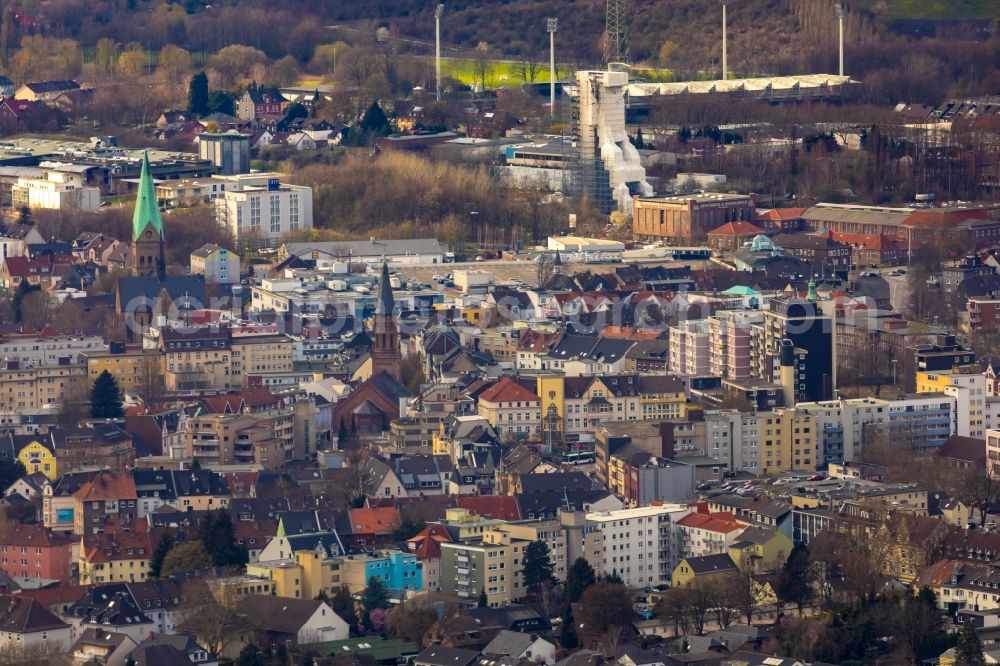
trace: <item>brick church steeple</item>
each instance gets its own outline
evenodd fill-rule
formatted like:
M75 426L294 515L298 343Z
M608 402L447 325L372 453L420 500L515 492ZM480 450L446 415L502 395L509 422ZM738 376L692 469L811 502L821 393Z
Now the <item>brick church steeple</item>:
M371 376L374 376L383 370L400 381L400 370L401 362L398 330L394 317L394 303L387 261L383 258L378 297L373 320L372 330L374 338L371 350L372 368Z
M144 152L132 226L132 244L129 269L133 276L156 275L162 279L165 275L165 251L163 225L154 186L149 167L148 154Z

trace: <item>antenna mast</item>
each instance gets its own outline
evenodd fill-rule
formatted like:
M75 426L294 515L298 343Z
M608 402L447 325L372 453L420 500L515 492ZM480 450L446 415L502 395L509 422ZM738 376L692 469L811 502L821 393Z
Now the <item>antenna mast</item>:
M625 0L607 0L606 21L607 40L605 54L605 62L609 67L613 63L627 63L629 59L629 49L628 45Z

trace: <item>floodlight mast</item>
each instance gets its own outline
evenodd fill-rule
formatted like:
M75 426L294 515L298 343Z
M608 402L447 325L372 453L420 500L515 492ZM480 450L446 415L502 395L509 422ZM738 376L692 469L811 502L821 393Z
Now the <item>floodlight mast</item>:
M547 30L550 37L550 71L549 75L550 81L550 117L555 117L555 84L556 76L554 46L554 36L557 30L558 18L546 18Z
M839 26L839 65L838 72L839 76L844 76L844 72L845 68L844 63L844 25L845 11L844 6L841 2L837 2L834 6L835 13L837 17Z
M439 102L441 98L441 51L440 28L440 23L444 9L444 3L437 5L434 16L435 16L435 62L436 84L436 98Z

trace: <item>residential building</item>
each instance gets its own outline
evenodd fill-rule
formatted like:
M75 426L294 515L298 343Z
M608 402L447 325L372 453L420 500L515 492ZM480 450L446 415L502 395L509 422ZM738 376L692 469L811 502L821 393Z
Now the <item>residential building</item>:
M288 101L277 88L272 88L251 84L238 99L236 105L236 114L239 119L247 121L257 121L280 117Z
M706 507L699 506L699 511L686 515L676 523L680 554L685 557L697 557L727 553L729 548L750 524L745 521L737 520L731 512L708 512Z
M833 321L813 302L797 299L776 298L771 300L761 323L752 325L751 377L782 384L780 356L783 341L789 341L793 347L794 371L791 377L791 387L795 402L804 401L829 400L836 385L836 351L833 342Z
M125 666L129 656L137 646L136 641L126 634L110 631L100 628L86 628L71 647L73 663L93 664L101 666Z
M654 503L650 506L587 514L586 518L603 536L603 570L599 572L606 575L619 575L626 585L639 588L656 585L668 580L680 557L674 535L675 524L691 511L686 505Z
M394 550L385 550L370 554L349 555L341 559L341 583L346 586L353 595L363 591L373 578L379 578L390 593L404 599L410 594L424 590L423 571L423 564L415 554Z
M950 372L918 372L917 377L917 394L926 393L942 393L955 399L955 409L953 414L952 433L962 436L980 438L984 438L985 407L987 391L986 379L978 365L953 366Z
M734 252L758 235L764 234L764 230L749 221L735 221L726 223L707 232L708 246L719 253Z
M75 93L81 90L81 84L74 80L49 80L51 81L29 82L25 83L15 90L14 97L17 100L51 102L56 100L63 96Z
M232 375L231 348L232 336L228 327L212 326L203 326L177 331L172 327L161 327L156 345L158 350L163 356L163 371L165 388L169 391L188 391L204 389L221 389L240 388L240 377Z
M441 591L457 596L463 606L475 606L485 591L488 606L492 608L504 607L521 598L525 593L522 582L522 567L514 564L520 561L528 541L512 538L510 533L496 529L485 529L479 537L452 542L441 542Z
M198 460L206 467L240 464L259 465L265 469L273 469L281 466L291 459L294 446L294 416L291 409L271 409L250 414L237 413L207 414L182 418L178 428L180 444L178 456Z
M121 530L84 535L81 539L78 567L80 583L84 585L119 582L141 582L147 580L152 553L152 546L148 532L144 529L130 530Z
M28 581L57 581L63 585L69 585L73 578L73 564L72 560L73 538L63 533L53 531L41 525L27 525L16 523L9 526L4 533L0 535L0 568L11 577Z
M566 536L558 519L535 519L533 520L512 521L499 525L497 529L509 533L513 539L523 540L528 542L541 541L545 543L548 548L550 562L553 566L553 576L560 581L565 580L567 568L572 562L568 562Z
M709 338L710 328L709 323L704 320L690 320L681 322L669 328L669 369L672 373L688 376L700 376L709 374L710 362L710 342Z
M148 387L152 383L157 381L162 371L163 356L156 350L148 350L135 347L128 347L121 343L112 343L107 351L84 352L81 356L86 365L88 380L92 382L105 371L113 376L123 393L135 392Z
M776 235L773 239L774 245L782 249L785 255L795 257L806 263L813 275L846 276L852 265L852 250L849 244L833 240L829 236L806 234L783 234Z
M110 472L102 470L93 475L73 493L73 517L74 523L73 532L78 535L95 534L103 531L106 525L111 521L125 524L137 518L137 496L134 480L129 472Z
M486 419L496 432L503 441L530 439L538 439L541 434L541 418L539 397L512 378L504 377L478 396L478 414Z
M708 318L708 347L709 361L707 374L729 380L745 380L751 378L751 329L754 324L761 324L764 316L760 310L723 310Z
M206 283L213 284L230 284L239 283L241 274L240 257L234 252L215 244L208 243L193 251L190 256L190 273L204 275Z
M758 447L762 474L770 474L785 471L814 471L819 463L818 454L818 440L815 418L810 413L802 413L793 408L783 408L756 414Z
M5 362L0 361L0 409L13 412L30 412L53 407L61 403L64 389L76 378L85 376L87 366L80 364L66 364L34 366L22 364L18 361L9 360Z
M0 634L0 652L7 654L15 654L21 650L34 655L36 650L42 654L60 655L70 648L72 640L72 628L37 601L18 595L5 594L0 596L0 624L4 629Z
M312 644L348 639L349 634L349 624L334 612L325 602L317 600L295 599L264 595L251 595L241 599L237 608L239 612L256 618L253 629L242 635L227 648L221 656L235 659L244 645L254 641L258 646Z
M739 568L728 553L719 553L706 555L683 557L672 573L671 583L674 588L686 587L695 583L711 579L725 581L727 576L734 576L739 573Z

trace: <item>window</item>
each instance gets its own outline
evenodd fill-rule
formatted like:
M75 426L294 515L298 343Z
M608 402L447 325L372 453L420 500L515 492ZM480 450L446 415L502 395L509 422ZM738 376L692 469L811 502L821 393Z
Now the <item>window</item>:
M251 229L259 229L261 225L261 205L260 196L250 197L250 225Z
M294 230L298 228L299 222L299 194L291 194L289 197L289 223L290 229Z
M272 234L280 232L280 199L279 195L272 194L269 198L270 214L270 230Z

